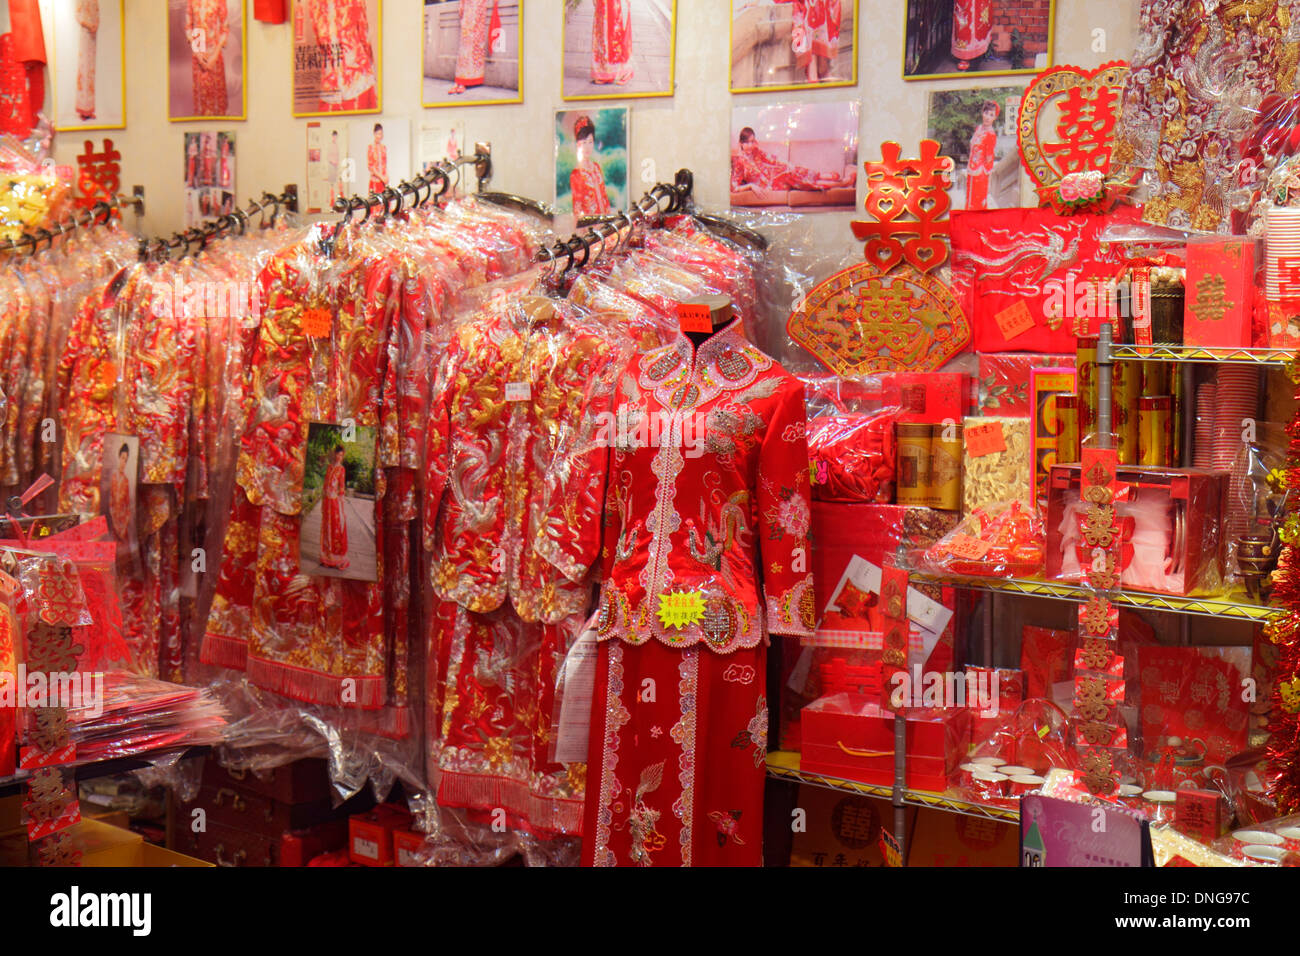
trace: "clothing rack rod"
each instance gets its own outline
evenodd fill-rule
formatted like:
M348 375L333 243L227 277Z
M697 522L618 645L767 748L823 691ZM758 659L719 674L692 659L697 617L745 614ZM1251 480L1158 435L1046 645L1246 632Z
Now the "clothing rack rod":
M692 174L686 169L677 173L675 184L658 183L631 205L631 217L621 212L615 217L594 222L585 232L575 232L566 241L557 241L554 246L540 248L535 259L541 263L556 263L561 256L567 259L562 272L585 267L591 258L592 249L598 245L602 248L595 258L600 259L608 242L617 237L620 247L637 223L647 220L649 216L661 213L669 214L689 208L693 181ZM667 200L667 207L660 210L660 204ZM603 233L596 231L602 227L611 230Z
M157 237L153 239L141 238L138 253L143 260L150 251L161 252L185 246L187 250L190 244L197 242L203 244L215 237L229 233L238 226L241 235L246 227L249 217L273 206L272 224L278 215L281 207L296 212L298 196L296 184L287 184L279 195L264 191L258 199L250 199L246 209L237 206L233 213L224 215L202 227L193 227L181 233L173 233L170 238Z
M478 144L474 155L463 156L453 161L444 161L393 186L386 187L383 191L336 199L332 207L333 211L344 214L347 222L355 212L365 211L368 219L371 210L383 209L383 215L389 215L391 205L394 212L401 210L406 195L415 196L415 205L421 205L433 198L445 195L452 185L451 175L455 173L459 179L458 171L462 166L475 165L481 184L489 176L491 167L490 148L489 144ZM419 197L419 190L429 188L429 193L422 201ZM437 193L433 192L434 184L440 184Z
M33 233L23 233L20 238L0 241L0 252L20 249L29 245L34 255L41 241L46 241L52 244L54 238L92 225L106 225L113 211L133 206L138 214L143 211L144 199L142 195L118 195L111 201L100 200L91 207L53 224L50 228L39 228Z

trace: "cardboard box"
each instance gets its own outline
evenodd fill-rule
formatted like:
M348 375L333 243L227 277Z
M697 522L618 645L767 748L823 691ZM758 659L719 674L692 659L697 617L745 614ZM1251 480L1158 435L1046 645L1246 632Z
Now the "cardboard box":
M803 811L806 828L795 832L791 844L790 867L879 867L885 865L880 846L880 832L882 828L893 829L894 813L889 800L872 798L806 785L800 785L796 806ZM912 806L905 809L905 825L910 834L918 811Z
M919 813L907 852L907 866L962 867L1014 867L1018 865L1019 830L1015 823L934 810L923 810Z
M82 847L82 867L127 867L138 865L144 840L140 834L93 819L83 819L75 828L75 834Z

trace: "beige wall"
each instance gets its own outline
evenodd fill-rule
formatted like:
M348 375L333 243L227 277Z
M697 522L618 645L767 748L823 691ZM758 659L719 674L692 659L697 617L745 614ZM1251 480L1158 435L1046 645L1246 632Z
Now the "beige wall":
M166 119L166 0L126 0L127 129L93 134L112 137L122 155L123 185L144 184L149 208L141 226L147 234L168 233L182 226L182 136L186 130L235 128L238 148L237 189L240 199L305 178L305 121L291 116L290 25L267 26L250 19L249 27L248 120L241 123L169 123ZM658 176L667 179L682 165L695 171L699 202L715 207L727 202L729 128L732 97L728 90L728 0L678 0L676 97L612 102L633 106L631 142L633 176L650 159ZM454 109L465 122L468 140L489 139L492 143L497 167L493 187L548 200L553 199L552 138L553 110L560 108L562 0L527 0L524 12L524 104ZM748 105L804 99L861 98L861 158L876 156L882 139L914 144L925 133L926 91L983 84L967 80L902 81L903 0L860 0L858 87L812 92L745 94L734 98ZM1090 67L1128 54L1131 48L1137 0L1057 0L1055 61ZM415 0L387 0L383 20L383 115L412 119L444 112L420 107L420 3ZM824 214L825 228L818 231L826 251L854 251L846 214ZM65 133L55 139L58 162L73 164L87 134ZM1094 28L1106 31L1106 52L1092 52Z

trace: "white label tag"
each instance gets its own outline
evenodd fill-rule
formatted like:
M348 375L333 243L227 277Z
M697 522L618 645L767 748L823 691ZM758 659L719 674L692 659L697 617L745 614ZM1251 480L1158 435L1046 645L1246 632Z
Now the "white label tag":
M526 382L511 382L506 384L505 391L505 399L507 402L530 401L531 395L530 383Z
M379 845L374 841L359 837L354 837L353 842L353 851L355 855L371 859L378 859L379 855Z
M595 630L584 630L565 657L563 693L560 711L558 735L554 760L558 763L574 763L587 761L592 699L594 690L598 650Z
M397 865L401 867L413 867L417 865L415 855L409 850L405 848L399 848L397 851Z

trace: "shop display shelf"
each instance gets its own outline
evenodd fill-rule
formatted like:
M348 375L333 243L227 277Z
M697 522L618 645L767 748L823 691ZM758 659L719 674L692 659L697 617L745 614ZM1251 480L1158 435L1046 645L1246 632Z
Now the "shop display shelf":
M1151 361L1286 366L1297 354L1287 349L1219 348L1160 345L1151 346L1115 345L1111 349L1112 358L1117 359Z
M767 769L769 777L865 796L891 800L893 792L891 787L859 782L800 770L800 753L787 751L776 751L768 754ZM967 801L954 794L942 794L906 789L902 792L904 805L927 808L1007 822L1019 821L1019 812L1017 808L990 806Z
M1111 594L1114 604L1133 608L1261 622L1281 612L1279 608L1235 600L1236 595L1205 597L1184 597L1132 591L1118 591ZM914 574L915 579L926 582L989 592L1018 594L1084 602L1095 592L1081 586L1035 579L1020 579L978 578Z
M118 758L74 764L74 776L79 781L93 779L142 769L150 765L150 758L178 752L174 748L164 750L154 751ZM7 796L20 791L28 776L27 772L19 770L14 776L0 777L0 797ZM208 744L182 749L180 760L207 755L212 750Z

